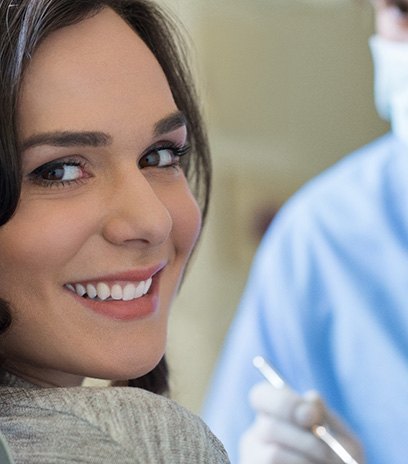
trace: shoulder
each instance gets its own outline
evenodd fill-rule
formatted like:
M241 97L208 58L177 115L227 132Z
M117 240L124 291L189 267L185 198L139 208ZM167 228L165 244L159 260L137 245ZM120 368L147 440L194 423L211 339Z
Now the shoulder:
M279 278L298 275L307 276L311 272L312 264L322 259L326 259L328 250L352 249L354 245L378 230L378 223L387 223L390 202L395 205L407 196L401 191L408 193L408 158L398 141L390 133L350 154L308 182L286 202L275 217L267 231L256 253L250 278L251 287L257 288L258 282L265 282L263 276L275 271Z
M402 150L395 138L391 134L387 134L348 155L309 181L292 196L281 209L266 235L264 249L279 234L287 239L294 239L297 233L301 234L303 238L308 236L314 237L317 232L326 226L330 228L343 227L346 220L361 218L361 212L371 208L374 198L381 194L386 176L394 176L400 162Z
M14 431L25 429L29 437L35 434L39 440L46 440L48 444L60 434L67 444L66 452L71 453L76 451L72 448L85 447L88 453L99 453L103 447L107 448L116 455L122 456L123 462L174 462L187 463L192 456L196 463L221 463L229 461L221 444L204 423L196 416L172 400L136 388L118 387L108 388L8 389L0 394L7 407L1 412L6 425L5 434L11 436L11 446L15 437ZM94 450L89 450L93 442ZM99 462L110 462L105 459Z
M314 208L325 205L331 201L339 200L342 202L350 201L355 194L362 195L378 187L384 174L384 170L387 169L388 165L396 160L401 150L395 150L396 144L395 140L391 134L388 134L353 152L342 159L305 184L293 198L291 202L295 206L307 204L310 208Z

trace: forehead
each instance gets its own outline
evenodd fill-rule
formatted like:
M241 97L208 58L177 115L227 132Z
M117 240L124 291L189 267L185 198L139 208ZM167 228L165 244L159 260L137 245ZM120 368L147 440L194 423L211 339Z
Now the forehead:
M130 26L111 9L106 8L94 16L50 34L36 51L23 79L18 113L20 134L23 138L37 132L68 129L87 130L106 124L108 120L125 126L128 121L144 123L154 122L175 109L173 98L165 76L155 57Z

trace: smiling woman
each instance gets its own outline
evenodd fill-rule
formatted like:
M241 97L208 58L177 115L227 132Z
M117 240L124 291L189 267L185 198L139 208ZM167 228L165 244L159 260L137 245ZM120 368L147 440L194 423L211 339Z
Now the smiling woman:
M0 229L1 367L0 403L1 429L10 444L16 462L111 462L121 456L120 462L228 462L222 446L200 420L166 398L135 388L113 387L92 390L80 386L85 377L102 378L161 394L167 391L167 370L164 358L169 310L200 232L207 207L210 172L208 147L190 76L173 23L151 2L136 0L23 0L11 3L0 1L0 39L0 167L1 225Z

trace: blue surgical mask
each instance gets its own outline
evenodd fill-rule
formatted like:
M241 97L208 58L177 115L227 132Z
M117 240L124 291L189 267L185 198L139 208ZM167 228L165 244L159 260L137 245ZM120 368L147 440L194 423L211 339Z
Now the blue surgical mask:
M374 87L375 101L378 113L384 119L390 122L393 133L408 144L408 42L400 42L388 40L376 35L370 38L370 45L374 66Z

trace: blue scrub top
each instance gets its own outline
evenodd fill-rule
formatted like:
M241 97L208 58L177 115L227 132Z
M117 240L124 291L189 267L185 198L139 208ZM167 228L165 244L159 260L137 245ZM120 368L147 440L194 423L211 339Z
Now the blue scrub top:
M306 185L284 206L271 225L256 255L244 295L226 341L203 412L204 419L225 445L233 463L237 463L237 447L240 436L255 418L247 400L248 390L262 378L252 365L253 356L261 355L269 359L290 385L300 392L317 389L332 409L339 414L363 444L368 464L407 464L408 388L408 149L390 134L388 134L345 158Z

